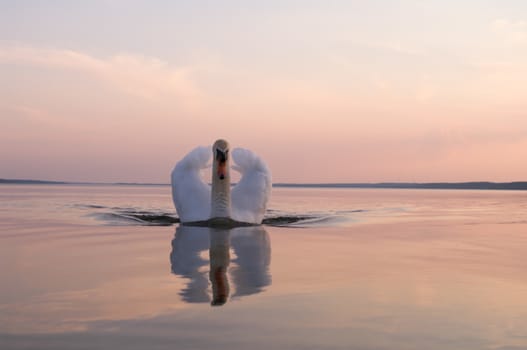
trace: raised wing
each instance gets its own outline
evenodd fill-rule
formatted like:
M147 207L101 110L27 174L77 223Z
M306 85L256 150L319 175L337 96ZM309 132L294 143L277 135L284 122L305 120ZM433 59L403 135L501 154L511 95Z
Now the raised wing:
M172 194L174 204L181 222L190 222L210 219L210 206L211 191L210 186L203 181L200 174L201 170L208 167L208 163L211 156L210 147L202 147L196 148L189 153L180 161L176 165L171 174Z
M264 216L271 189L271 174L266 165L259 157L249 150L241 148L237 148L232 151L232 156L235 163L234 169L240 172L243 175L237 185L233 187L231 197L231 214L233 219L237 221L260 224Z

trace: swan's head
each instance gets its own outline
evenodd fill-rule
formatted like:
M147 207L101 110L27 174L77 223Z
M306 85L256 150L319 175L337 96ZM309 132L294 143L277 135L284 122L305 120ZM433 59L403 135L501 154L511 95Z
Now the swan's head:
M224 180L227 176L229 155L229 145L227 141L220 139L215 142L212 148L214 160L215 168L216 166L217 175L220 180Z

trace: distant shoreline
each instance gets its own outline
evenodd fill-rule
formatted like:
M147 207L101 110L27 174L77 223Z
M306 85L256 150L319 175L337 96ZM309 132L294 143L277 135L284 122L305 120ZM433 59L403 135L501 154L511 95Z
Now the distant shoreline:
M481 190L527 190L527 182L458 182L414 183L397 182L375 183L337 183L299 184L293 184L279 183L273 184L273 187L286 187L317 188L359 188L382 189L436 189Z
M348 188L393 189L436 189L469 190L527 190L527 181L519 181L515 182L445 182L423 183L392 182L374 183L275 183L272 187L295 188ZM114 183L69 182L61 181L51 181L24 179L0 179L0 184L41 185L90 185L113 186L170 186L169 184L153 183L128 183L124 182Z

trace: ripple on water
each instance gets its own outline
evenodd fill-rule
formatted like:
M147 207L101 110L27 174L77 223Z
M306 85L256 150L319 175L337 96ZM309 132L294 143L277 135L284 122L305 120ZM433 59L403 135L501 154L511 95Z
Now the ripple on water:
M175 212L169 212L163 209L150 209L127 207L113 207L96 204L74 204L73 207L90 212L85 215L91 217L107 225L156 226L169 226L180 223L180 221ZM334 211L320 212L312 212L300 213L269 209L266 214L262 222L263 225L279 227L294 227L298 228L307 227L333 226L356 221L358 216L362 213L367 212L367 210L359 209Z
M96 205L83 205L83 209L97 209L97 211L89 213L88 216L92 217L109 225L121 225L162 226L170 226L181 222L176 214L160 210L140 210L132 208L112 208ZM361 212L363 210L355 210L346 212L330 213L291 213L269 210L264 218L262 222L263 225L281 227L303 227L330 226L344 222L352 221L350 217L351 213Z

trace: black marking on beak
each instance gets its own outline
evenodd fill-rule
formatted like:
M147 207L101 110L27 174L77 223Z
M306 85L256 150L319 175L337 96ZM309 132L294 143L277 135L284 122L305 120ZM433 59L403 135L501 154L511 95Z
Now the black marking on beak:
M228 158L228 150L221 150L217 148L216 149L215 159L218 163L218 167L217 165L218 173L218 177L220 180L224 180L226 176L225 171L226 173L226 162Z
M220 150L221 149L216 149L216 160L221 163L225 163L227 159L228 154L228 150L224 151Z

